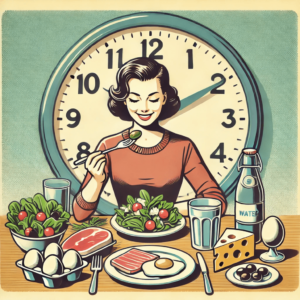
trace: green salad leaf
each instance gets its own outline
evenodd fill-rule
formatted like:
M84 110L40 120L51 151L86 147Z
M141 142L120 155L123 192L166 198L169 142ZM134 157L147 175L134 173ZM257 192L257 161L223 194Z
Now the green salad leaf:
M145 201L145 205L140 209L136 212L133 212L132 205L137 201L130 195L127 196L127 205L123 204L122 207L124 209L115 209L116 213L116 221L118 225L131 230L142 232L146 231L145 226L147 221L151 220L155 223L155 227L154 232L167 230L174 227L178 225L179 220L182 219L182 215L179 213L178 208L174 208L174 203L163 200L163 195L159 195L155 197L150 195L146 190L140 190L139 196ZM163 220L158 216L158 212L162 209L167 210L169 214L168 219ZM126 213L125 209L128 210Z
M70 218L70 214L63 209L62 205L58 204L56 200L52 200L46 201L43 195L37 192L32 199L32 197L22 198L20 202L14 201L9 204L9 213L7 214L7 218L9 222L4 225L9 228L13 231L22 235L25 235L25 230L30 227L34 229L37 233L39 238L44 236L44 229L48 227L52 227L57 234L65 224L67 224ZM39 212L45 213L47 219L43 223L36 220L36 217ZM51 214L55 211L60 212L60 218L57 220L51 217ZM19 212L24 211L28 214L21 222L19 219Z
M72 230L78 231L79 230L90 227L99 227L107 223L107 219L101 219L97 217L94 217L88 221L81 224L72 224Z
M18 215L21 210L21 205L16 201L14 201L10 203L9 206L9 210L12 216L18 216Z

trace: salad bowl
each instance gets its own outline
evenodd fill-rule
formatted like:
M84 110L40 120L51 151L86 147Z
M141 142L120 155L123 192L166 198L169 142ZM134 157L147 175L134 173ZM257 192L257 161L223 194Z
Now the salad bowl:
M17 246L24 252L26 252L32 249L36 249L40 251L44 251L47 246L52 243L57 243L59 244L63 237L67 229L67 228L61 232L52 236L46 237L29 237L18 234L14 231L10 230L12 237Z

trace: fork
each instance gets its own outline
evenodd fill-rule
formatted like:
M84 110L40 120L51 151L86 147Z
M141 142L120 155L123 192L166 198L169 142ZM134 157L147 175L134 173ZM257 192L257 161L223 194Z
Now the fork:
M102 256L100 255L94 255L92 258L91 269L89 270L93 271L93 275L92 280L90 286L89 293L93 295L94 293L95 295L97 291L98 281L98 271L99 273L102 269Z
M126 148L132 145L136 140L128 139L121 141L114 147L103 151L101 154L105 154L107 153L115 150L118 149ZM88 156L85 157L78 160L74 161L74 165L78 165L82 164L87 160Z

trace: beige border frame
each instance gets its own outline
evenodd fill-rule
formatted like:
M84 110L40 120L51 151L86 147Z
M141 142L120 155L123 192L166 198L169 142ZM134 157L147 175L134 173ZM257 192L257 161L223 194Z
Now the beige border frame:
M294 10L299 17L300 11L300 4L299 0L231 0L224 1L220 0L186 0L182 1L174 0L122 0L57 0L0 0L0 9L1 17L6 10L111 10L115 8L119 10L136 10L145 11L176 10ZM187 297L191 300L201 297L207 297L204 292L175 293L170 292L154 293L136 292L132 293L128 292L122 292L122 294L114 292L105 292L96 294L103 299L111 299L122 298L122 300L131 299L135 299L152 300L154 296L156 300L161 299L171 299L178 300L183 297ZM69 298L73 300L94 297L89 295L87 291L83 293L75 292L66 293L64 292L50 293L38 292L34 293L30 292L24 293L5 292L0 288L0 298L4 300L11 299L19 299L26 300L41 299L45 300L52 299L59 297ZM217 293L210 297L214 299L237 299L242 297L245 300L256 298L271 299L300 299L300 287L294 292L279 292L273 293L259 292L255 293L237 292L225 292ZM2 142L2 114L0 114L0 142ZM300 131L300 121L298 124L298 147L299 149ZM299 50L300 31L298 20L298 48ZM298 170L298 195L299 195L300 178ZM0 188L2 191L2 171L0 177ZM0 82L2 82L2 67L0 70ZM0 28L0 37L2 42L2 28ZM298 117L300 114L300 105L298 105ZM0 84L0 95L2 95L2 87ZM0 47L0 55L2 58L2 50ZM300 89L298 89L298 100L300 93ZM0 153L2 158L2 150L0 147ZM298 87L300 80L299 75L298 78ZM0 103L2 109L2 97ZM299 72L299 62L298 64L298 74ZM298 196L298 205L300 201Z

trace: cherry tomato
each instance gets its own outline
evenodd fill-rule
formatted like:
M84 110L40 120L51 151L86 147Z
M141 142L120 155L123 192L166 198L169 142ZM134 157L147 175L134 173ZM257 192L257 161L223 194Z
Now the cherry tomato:
M138 210L143 208L142 204L138 203L134 203L132 207L133 212L139 211Z
M20 211L20 214L19 212L18 217L20 221L24 220L24 218L28 216L26 211Z
M159 211L159 217L162 219L167 219L169 215L168 211L165 209L163 209Z
M150 231L153 231L155 228L155 222L151 220L147 221L145 224L145 228Z
M34 231L33 228L29 227L26 229L25 230L25 234L28 238L29 237L34 235Z
M36 216L36 220L39 221L43 222L44 221L46 220L46 216L44 212L39 212Z
M54 229L51 227L47 227L44 231L45 236L50 236L54 235Z

